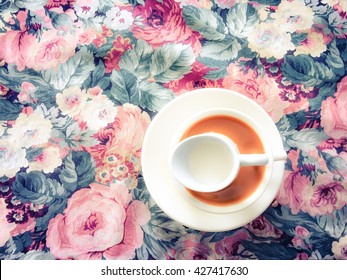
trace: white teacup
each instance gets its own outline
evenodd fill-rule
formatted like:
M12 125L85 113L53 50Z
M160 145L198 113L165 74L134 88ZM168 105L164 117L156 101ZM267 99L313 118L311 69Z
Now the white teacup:
M203 192L214 192L219 191L229 186L236 177L241 166L255 166L266 165L269 160L269 156L265 154L240 154L236 144L228 137L219 133L210 132L196 135L187 138L177 144L173 151L170 163L172 172L177 181L186 187L194 191Z
M269 139L273 135L265 135L263 131L256 121L239 111L226 108L214 108L205 110L195 115L189 119L181 126L172 142L169 163L170 168L173 178L178 182L177 189L188 202L203 210L214 213L230 213L239 211L245 209L259 199L271 182L274 162L287 159L287 153L283 150L275 150L271 147ZM223 116L235 118L247 124L259 136L264 148L264 154L240 154L236 146L230 138L218 133L204 133L186 138L182 140L183 135L190 127L203 119L216 116ZM265 172L262 180L251 195L242 201L234 204L220 206L206 203L194 197L187 189L203 193L210 193L217 192L224 189L233 181L242 165L249 165L254 166L261 165L265 165ZM205 150L207 142L213 139L213 144L208 144L209 148ZM204 158L209 158L209 161L203 162ZM207 172L209 168L214 172Z

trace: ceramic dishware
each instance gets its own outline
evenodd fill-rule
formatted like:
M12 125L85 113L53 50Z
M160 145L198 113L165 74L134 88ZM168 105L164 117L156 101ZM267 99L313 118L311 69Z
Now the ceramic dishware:
M214 192L222 190L231 184L238 174L241 166L253 166L266 165L269 160L269 156L265 154L240 154L236 144L228 137L223 134L212 132L201 133L187 138L177 144L173 151L170 161L171 170L176 180L189 189L198 192Z
M212 232L231 230L249 223L265 211L272 203L282 183L285 164L285 160L272 160L276 153L284 151L281 136L274 122L263 108L249 98L237 92L225 89L207 88L187 92L175 98L162 108L153 119L146 132L142 147L141 156L142 174L145 185L140 182L139 187L145 198L147 192L158 207L172 219L184 225L193 229ZM258 198L251 203L246 203L246 207L239 207L238 211L229 207L228 211L221 212L225 207L207 204L208 210L196 205L207 205L196 198L181 184L174 178L170 166L170 158L173 148L185 137L189 137L186 133L190 121L196 122L198 118L203 117L202 113L217 108L224 108L241 112L255 122L260 129L262 139L267 139L257 150L270 154L271 158L267 166L258 168L265 171L261 177L262 186ZM244 153L242 149L238 148Z
M172 143L169 158L169 167L172 175L177 182L176 187L184 198L195 207L201 208L205 211L222 214L235 212L246 208L259 199L271 182L271 176L273 172L274 161L283 161L288 157L283 148L275 149L270 145L270 138L274 136L266 133L255 119L236 109L231 109L224 107L218 107L200 111L184 121L177 131ZM202 152L200 146L200 158L194 162L203 165L204 152L208 159L204 167L209 166L213 172L221 171L219 176L214 176L214 179L222 178L218 183L217 180L203 183L205 177L212 176L210 171L205 170L201 177L195 176L189 170L194 170L194 166L185 165L184 161L189 162L189 148L194 152L192 143L200 138L213 138L219 142L219 150L216 154L212 150ZM245 165L250 167L241 166L240 161ZM202 136L205 132L209 137ZM180 156L182 161L177 162ZM218 157L222 161L218 163ZM224 120L226 124L221 125ZM230 164L233 160L235 164Z

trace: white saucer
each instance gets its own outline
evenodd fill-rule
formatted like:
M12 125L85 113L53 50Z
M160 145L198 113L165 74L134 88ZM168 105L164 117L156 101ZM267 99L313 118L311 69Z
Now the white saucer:
M186 226L197 230L214 232L223 231L234 229L249 223L263 213L272 202L275 197L282 183L285 161L278 161L274 162L271 183L258 200L248 207L238 212L223 214L210 213L194 206L183 197L177 187L178 182L173 177L169 169L169 151L177 130L190 117L200 111L217 107L222 107L239 110L251 117L257 120L259 125L263 128L265 133L274 136L269 138L270 143L274 150L283 150L282 139L274 123L270 117L258 104L246 97L236 92L224 89L201 89L186 93L176 98L161 109L155 117L148 128L144 140L142 150L142 172L147 188L155 202L168 216Z

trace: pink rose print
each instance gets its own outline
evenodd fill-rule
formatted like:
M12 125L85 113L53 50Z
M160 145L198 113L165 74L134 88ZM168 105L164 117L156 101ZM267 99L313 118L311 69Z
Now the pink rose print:
M94 86L96 87L90 88L88 89L87 92L88 95L94 97L99 96L101 95L103 91L99 86Z
M40 41L35 40L32 44L28 46L27 53L26 67L32 68L38 71L46 69L53 68L61 64L66 62L69 58L75 54L75 49L79 39L72 35L58 36L56 30L50 30L43 33Z
M20 30L11 30L4 34L0 35L0 61L3 60L8 63L11 63L16 65L19 71L23 70L27 67L38 71L56 67L60 64L65 63L69 58L75 54L75 49L78 42L78 36L75 34L70 34L68 30L63 29L67 27L62 26L60 30L54 29L50 18L44 14L43 10L35 12L38 17L42 18L43 23L33 28L40 28L44 27L44 31L41 32L39 37L36 36L27 32L26 22L28 14L28 12L20 11L18 14L18 18L20 26ZM63 35L63 30L66 32Z
M332 252L334 253L334 257L337 259L342 260L347 260L347 235L346 235L342 237L337 241L334 241L332 244Z
M305 248L305 244L304 240L296 236L292 239L292 244L293 244L295 248Z
M185 23L182 14L182 10L179 5L173 0L168 0L161 3L158 1L146 1L144 6L139 6L135 7L133 17L135 18L140 17L145 20L138 25L135 20L133 27L133 35L138 39L142 39L146 41L155 48L163 45L167 43L190 43L194 51L197 52L201 49L201 43L199 42L197 33L192 31Z
M322 102L321 113L321 124L324 129L324 132L328 135L333 138L340 139L338 138L346 137L347 133L347 100L346 96L347 86L347 77L344 77L338 85L337 90L334 96L328 98Z
M53 219L49 223L47 234L47 245L54 256L61 259L100 259L103 257L107 259L132 259L135 255L135 249L140 247L143 243L143 233L141 227L149 221L150 217L150 213L146 206L141 202L136 200L131 202L131 195L126 187L113 184L109 187L95 183L90 185L90 188L81 189L73 194L68 201L68 205L63 214L59 214Z
M84 32L80 34L79 39L79 44L83 45L87 45L91 44L94 39L96 39L97 35L95 31L96 30L90 29L85 30Z
M97 138L102 144L92 147L91 152L95 160L99 161L103 159L106 153L113 153L113 150L122 151L123 154L135 153L138 157L141 151L142 143L144 135L150 122L150 118L148 114L140 111L142 110L138 107L130 104L125 104L122 106L117 107L117 114L114 121L104 128L100 129L96 136Z
M122 106L117 107L117 115L114 122L99 130L99 131L95 136L100 143L99 144L86 149L90 152L97 164L97 181L101 183L108 183L114 180L125 182L129 187L135 187L137 182L136 178L140 170L140 158L143 139L147 128L150 122L150 118L148 114L141 111L139 107L129 104L125 104Z
M295 232L296 236L297 236L304 239L307 238L309 238L311 234L310 233L306 228L301 226L297 226L295 229Z
M282 234L283 232L274 227L274 225L269 222L265 217L261 215L250 223L245 226L248 230L257 236L266 238L268 237L279 238Z
M297 226L295 229L295 235L292 240L292 244L297 248L309 248L309 245L307 245L309 237L311 236L311 233L305 228L301 226Z
M36 91L36 88L32 83L28 82L23 82L21 86L21 87L24 92L31 93Z
M292 213L296 214L300 211L308 212L311 216L329 214L336 210L341 209L347 202L347 191L342 184L333 180L333 176L323 175L318 175L314 184L310 180L310 178L301 174L302 168L297 166L299 155L298 151L292 151L289 152L288 157L292 163L293 171L285 171L285 179L282 187L279 191L276 198L278 203L282 205L286 205L290 208ZM316 166L304 166L308 171L311 167L313 171ZM322 168L326 169L325 165L321 164ZM315 156L313 153L311 156Z
M19 46L22 46L22 48L29 48L30 45L34 44L35 38L33 35L29 35L22 31L13 31L11 30L4 34L0 35L0 60L4 60L7 63L13 63L17 65L18 70L23 71L26 65L26 58L20 50Z
M347 202L347 191L341 183L337 182L331 182L329 183L320 185L314 188L312 195L307 204L307 211L311 216L318 215L331 214L335 210L341 209Z
M230 260L237 259L241 259L243 258L237 254L240 254L244 249L245 248L241 245L240 241L245 240L250 240L252 239L249 233L245 230L240 230L236 232L231 236L226 237L220 241L216 243L215 248L215 252L219 255L224 259L228 259Z
M282 205L287 205L290 207L293 214L297 214L301 210L304 208L308 195L308 191L311 184L309 178L300 174L300 170L297 165L299 157L298 151L291 150L288 154L288 158L292 163L293 171L285 171L284 179L285 178L283 185L280 189L278 193L276 198L278 203Z
M305 176L301 175L299 171L295 172L285 172L285 179L282 187L277 195L277 201L282 205L286 205L290 208L292 213L296 214L301 211L304 207L306 203L307 195L306 196L307 189L311 184L309 178Z
M2 59L9 63L17 64L18 70L22 71L26 67L31 68L37 71L53 68L62 63L65 63L69 58L75 54L75 50L77 43L77 39L71 35L59 36L57 30L49 30L42 33L40 40L37 39L34 35L28 34L22 31L10 31L5 34L0 36L0 60Z
M230 8L235 4L236 0L216 0L215 2L219 7L224 9L225 8Z
M118 107L117 115L115 121L112 125L114 132L115 137L112 141L112 146L117 146L117 151L124 151L124 154L133 153L137 156L140 156L143 139L148 126L150 122L150 117L146 112L142 112L140 108L134 105L129 104L125 104L121 107Z
M309 107L306 99L294 100L289 100L294 98L293 96L287 97L293 93L287 92L283 93L279 87L276 79L265 74L260 76L256 71L249 69L247 73L235 64L230 64L227 69L228 75L223 80L223 87L236 91L252 99L260 105L270 115L274 122L278 122L283 115L292 113ZM281 96L282 94L287 95L282 100Z
M187 235L182 237L178 240L176 244L175 249L170 252L169 251L169 255L172 255L174 259L183 260L202 260L213 259L214 255L212 249L207 245L200 242L199 237L199 236L193 234L189 234Z

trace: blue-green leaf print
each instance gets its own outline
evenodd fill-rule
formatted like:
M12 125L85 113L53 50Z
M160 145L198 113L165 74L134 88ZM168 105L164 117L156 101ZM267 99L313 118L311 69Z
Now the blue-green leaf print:
M123 54L120 60L119 65L122 69L125 69L135 74L139 80L143 80L148 79L150 75L150 70L149 72L150 67L151 57L153 53L153 49L146 41L142 40L138 40L134 48L129 50Z
M214 59L220 61L230 61L236 59L238 55L239 49L240 51L242 47L240 43L235 39L231 37L229 37L229 38L222 41L214 41L208 42L204 45L200 54L201 57L205 57Z
M73 152L67 156L63 162L63 165L60 171L59 178L65 188L70 192L72 192L79 188L86 187L95 180L95 165L94 161L88 153L83 151L79 151L77 152Z
M153 77L157 82L164 83L182 78L185 74L189 73L195 60L195 57L192 49L189 45L179 44L168 44L163 46L156 49L152 57L150 68L150 72Z
M333 96L336 91L336 83L326 83L319 88L319 92L317 96L309 100L310 106L312 110L320 110L322 103L324 100L331 96Z
M33 172L25 173L27 172L18 173L12 186L13 192L20 201L24 203L31 202L34 204L48 204L53 202L56 197L65 197L67 192L63 187L57 180L48 178L42 173L37 171L31 171Z
M158 111L165 105L174 98L174 95L172 91L156 83L155 83L144 82L139 85L140 97L140 107L147 109L154 112Z
M295 56L293 55L289 55L284 58L284 62L281 68L283 75L289 79L292 83L297 84L303 84L307 86L318 86L322 85L327 82L337 81L340 77L329 67L325 64L319 61L315 61L312 57L304 55L299 55Z
M339 156L335 156L331 155L328 153L324 152L320 152L320 153L325 161L328 169L333 173L335 174L336 178L340 180L344 179L346 172L347 168L347 164L345 160L341 157Z
M347 206L346 206L341 209L334 211L331 215L327 215L319 216L316 218L319 226L328 233L331 237L338 238L347 233Z
M45 81L42 77L40 73L32 69L27 68L21 71L14 65L9 65L7 68L3 67L0 68L0 83L10 89L17 92L20 88L22 83L26 81L30 81L34 85L39 89L36 91L41 91L41 90L51 97L51 85Z
M254 8L246 3L239 3L232 7L229 11L227 15L226 22L228 28L231 35L241 38L247 37L248 34L253 30L255 25L259 22L258 14Z
M82 84L88 77L90 73L95 67L94 62L94 58L91 52L90 52L85 48L83 48L78 52L71 58L65 63L60 65L56 68L54 68L42 71L42 75L44 80L51 84L55 89L59 90L63 90L64 88Z
M1 112L0 117L0 121L3 121L14 120L18 117L21 112L22 108L20 105L21 104L16 104L4 99L0 99L0 110Z
M345 73L345 67L343 59L342 60L340 52L336 45L336 41L333 41L331 42L329 50L325 56L326 56L326 62L329 67L337 74L341 76L343 76Z
M288 246L286 246L281 243L276 243L274 242L270 244L264 243L257 243L250 241L241 241L241 243L246 249L250 251L259 259L263 259L264 257L264 252L268 252L266 254L267 259L277 260L286 259L294 259L297 253L295 249Z
M322 141L327 139L328 137L325 133L317 130L311 129L305 129L298 131L294 131L291 135L287 137L285 141L288 145L292 147L296 147L302 150L309 151L307 150L313 149L322 142Z
M66 14L63 14L55 12L50 11L48 14L52 21L52 25L57 29L61 28L63 26L67 28L71 28L72 24L72 20L70 16Z
M222 78L226 76L224 75L227 75L227 71L226 68L222 67L220 68L214 69L209 71L204 77L204 78L213 80L217 80Z
M110 82L109 77L105 77L105 67L103 62L101 61L99 61L99 62L94 69L89 75L83 84L84 86L84 88L91 88L97 86L98 86L103 89L107 88Z
M281 2L281 0L257 0L253 1L263 5L267 5L276 6L280 4Z
M329 26L334 34L339 37L342 37L346 35L347 33L347 19L341 15L338 11L334 11L330 13L328 17Z
M132 73L127 70L123 69L119 71L114 70L111 75L110 78L112 85L111 90L107 94L112 101L117 104L121 104L130 103L138 105L139 101L139 97L138 82L137 77Z
M18 0L20 1L15 1L16 3L14 4L20 8L23 8L34 11L41 9L43 5L45 5L47 2L47 0L36 0L32 1L24 0Z
M221 16L214 12L206 9L203 9L192 6L183 6L183 15L185 19L187 25L191 27L194 30L198 31L205 39L212 40L222 40L225 38L227 29L223 20Z

